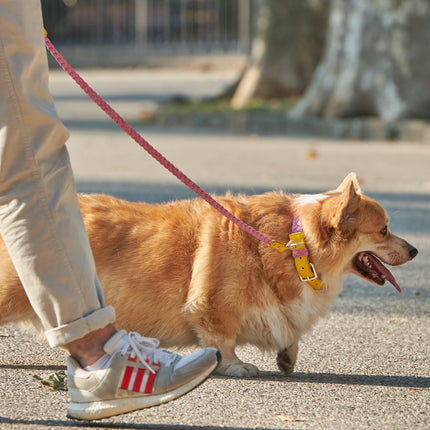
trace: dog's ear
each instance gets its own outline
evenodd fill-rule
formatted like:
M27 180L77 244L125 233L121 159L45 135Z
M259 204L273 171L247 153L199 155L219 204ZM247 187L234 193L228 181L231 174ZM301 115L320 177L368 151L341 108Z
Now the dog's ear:
M356 188L356 177L351 177L350 174L336 191L332 197L324 202L322 209L322 220L325 226L343 236L349 236L353 231L358 217L360 200L361 200L361 190Z
M356 193L356 194L363 195L359 182L359 180L355 172L352 172L347 175L343 181L338 187L336 190L338 192L343 192L349 188L350 188L351 184L352 184Z

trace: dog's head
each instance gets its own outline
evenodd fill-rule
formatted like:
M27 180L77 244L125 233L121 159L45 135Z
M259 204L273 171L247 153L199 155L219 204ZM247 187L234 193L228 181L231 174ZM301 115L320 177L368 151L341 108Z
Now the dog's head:
M393 284L400 293L401 291L394 277L383 263L394 266L403 264L414 258L418 253L417 249L404 240L391 233L388 226L389 219L384 208L375 201L363 194L356 175L351 172L337 189L320 196L315 201L319 204L311 205L303 204L299 197L299 208L311 233L312 248L317 249L315 262L321 264L321 270L331 273L340 272L344 274L353 273L381 287L387 281Z

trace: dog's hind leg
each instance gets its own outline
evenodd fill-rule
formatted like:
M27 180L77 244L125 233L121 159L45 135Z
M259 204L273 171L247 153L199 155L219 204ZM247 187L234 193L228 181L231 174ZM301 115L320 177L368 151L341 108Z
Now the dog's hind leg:
M17 322L31 318L35 316L29 301L4 244L0 237L0 326L12 322Z
M12 284L0 284L0 326L12 322L18 322L32 318L34 315L32 308L23 288L20 283L16 283Z

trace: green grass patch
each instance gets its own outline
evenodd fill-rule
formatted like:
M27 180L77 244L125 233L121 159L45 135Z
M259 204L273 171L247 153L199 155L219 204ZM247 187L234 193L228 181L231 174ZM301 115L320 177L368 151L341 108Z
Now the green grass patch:
M234 110L230 105L230 97L219 97L219 98L189 101L187 100L178 99L167 102L160 105L158 111L160 112L184 114L202 113L211 114L226 112L230 112ZM245 107L238 111L251 112L284 112L292 108L298 100L293 99L275 100L270 101L259 99L252 99Z
M426 123L430 123L430 114L428 113L419 113L412 116L412 119L414 119L422 121Z

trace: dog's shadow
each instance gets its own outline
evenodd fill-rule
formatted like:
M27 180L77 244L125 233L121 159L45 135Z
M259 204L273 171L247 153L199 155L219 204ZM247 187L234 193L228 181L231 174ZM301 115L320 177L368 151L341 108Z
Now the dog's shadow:
M250 380L273 381L289 383L336 384L345 385L372 386L399 387L405 387L419 389L426 389L430 388L430 377L424 377L403 376L381 375L368 375L346 374L322 373L313 373L295 372L287 377L280 372L272 371L260 371L259 378L243 377L239 379ZM214 378L223 379L236 379L233 377L215 375Z

